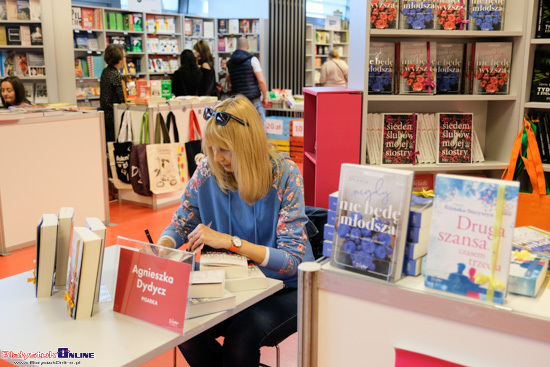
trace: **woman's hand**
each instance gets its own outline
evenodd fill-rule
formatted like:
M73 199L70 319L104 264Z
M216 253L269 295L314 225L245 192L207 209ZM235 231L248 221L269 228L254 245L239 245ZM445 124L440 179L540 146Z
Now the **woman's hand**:
M199 245L205 244L213 248L220 249L229 249L231 245L232 236L222 233L216 231L205 225L201 223L188 235L188 251L194 251Z

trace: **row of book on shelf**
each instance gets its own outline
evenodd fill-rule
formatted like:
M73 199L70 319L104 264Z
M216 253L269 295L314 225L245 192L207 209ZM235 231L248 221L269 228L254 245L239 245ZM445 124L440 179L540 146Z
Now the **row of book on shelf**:
M218 37L218 52L233 52L237 49L237 45L238 37ZM248 43L249 47L248 52L254 53L259 52L259 35L249 35L246 36Z
M41 9L40 0L0 0L0 20L17 21L17 20L36 21L41 21Z
M367 161L371 164L459 164L484 162L483 152L476 133L473 113L445 113L441 112L436 114L424 113L371 113L367 115L367 129L366 133L367 147Z
M472 31L503 31L506 8L506 0L371 0L370 11L370 28L375 29L433 30Z
M36 77L40 77L44 78L46 74L46 69L43 53L35 53L11 50L12 51L0 51L0 64L3 66L0 70L0 76Z
M28 25L0 25L0 45L21 46L32 46L43 45L43 36L41 26L40 24L30 24Z
M386 42L371 42L369 50L369 71L368 94L463 94L486 95L509 94L509 81L512 59L512 42L489 42L455 43L405 41L396 43Z
M215 25L213 20L208 20L198 19L185 19L183 26L184 26L183 30L184 36L190 37L201 38L206 38L211 39L215 37L215 33L214 28Z
M25 90L25 95L28 101L32 104L46 104L49 102L48 97L47 88L47 84L44 82L23 82Z
M331 42L331 33L326 31L320 30L316 30L315 35L315 40L317 44L330 44ZM348 43L349 41L349 33L347 32L335 32L333 33L332 34L332 43Z
M260 24L258 19L218 19L218 34L245 34L249 33L258 34L260 33Z
M378 167L344 164L341 169L339 190L329 196L329 216L325 227L323 254L330 257L331 265L338 268L391 282L397 281L405 275L416 276L423 274L426 287L500 304L504 303L507 293L536 297L549 273L550 232L531 226L515 228L519 183L477 176L438 174L433 184L433 176L425 180L421 190L413 191L413 172Z

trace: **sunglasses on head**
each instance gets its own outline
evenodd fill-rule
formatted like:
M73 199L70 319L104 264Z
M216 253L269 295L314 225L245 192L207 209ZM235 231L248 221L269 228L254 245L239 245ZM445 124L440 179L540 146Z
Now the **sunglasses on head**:
M249 124L241 119L237 117L226 112L215 112L212 108L208 107L205 107L203 112L203 116L205 120L209 120L213 115L215 117L215 121L217 125L223 126L227 125L230 119L233 119L244 126L249 126Z

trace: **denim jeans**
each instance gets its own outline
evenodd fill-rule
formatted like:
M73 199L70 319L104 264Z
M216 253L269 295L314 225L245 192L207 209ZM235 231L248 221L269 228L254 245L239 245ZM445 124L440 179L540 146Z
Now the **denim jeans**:
M257 98L251 101L257 110L261 118L262 123L266 122L265 121L265 110L263 106L262 101L260 97Z
M202 366L208 367L215 366L235 366L244 367L251 366L258 367L260 359L260 347L280 342L297 331L297 289L285 288L235 315L184 343L180 344L179 348L191 367ZM215 340L220 336L224 336L223 347Z

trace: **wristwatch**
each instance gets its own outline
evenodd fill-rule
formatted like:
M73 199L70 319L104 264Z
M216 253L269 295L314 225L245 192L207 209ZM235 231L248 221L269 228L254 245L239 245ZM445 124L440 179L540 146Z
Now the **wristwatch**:
M229 249L229 251L234 252L241 248L242 244L242 242L240 238L236 236L233 236L231 240L232 245Z

